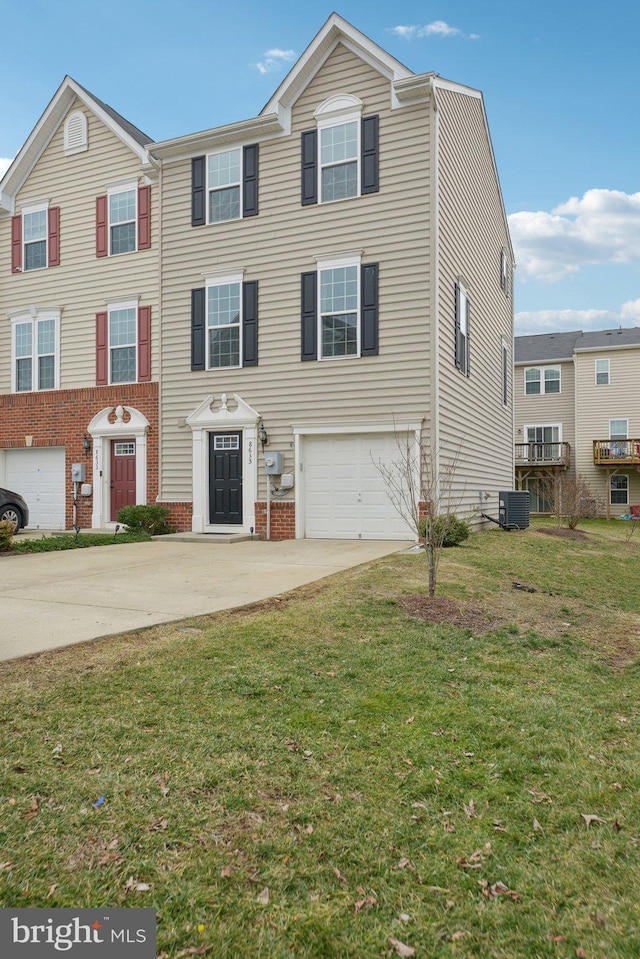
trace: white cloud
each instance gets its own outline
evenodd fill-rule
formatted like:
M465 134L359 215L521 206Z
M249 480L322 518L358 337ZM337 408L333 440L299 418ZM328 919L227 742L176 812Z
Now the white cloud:
M453 37L458 37L462 39L472 40L479 39L479 35L475 34L466 34L458 28L450 25L445 21L441 20L437 20L423 26L414 25L408 26L399 25L388 29L389 32L403 39L410 40L414 38L419 38L432 36Z
M263 55L264 59L258 62L253 66L262 74L270 73L280 69L287 63L292 62L296 57L294 50L282 50L278 48L274 48L266 51Z
M564 309L566 310L523 311L515 314L515 327L516 335L530 335L544 333L570 331L580 329L584 331L608 329L620 327L632 327L640 325L640 299L623 303L619 311L591 309L583 310Z
M12 159L0 157L0 179L3 177L12 162Z
M582 198L573 197L549 211L523 211L509 216L509 223L518 265L518 278L526 282L527 278L549 282L557 282L577 273L582 266L598 264L627 264L640 262L640 193L632 194L603 189L593 189L586 192Z

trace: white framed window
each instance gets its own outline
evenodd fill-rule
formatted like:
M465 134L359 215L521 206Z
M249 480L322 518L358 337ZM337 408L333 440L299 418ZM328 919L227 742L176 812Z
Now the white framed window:
M506 251L503 249L501 252L501 287L505 294L508 293L508 263Z
M238 434L230 435L222 434L224 435L214 435L214 448L217 451L232 450L240 450L240 437Z
M12 392L27 392L59 389L59 326L60 314L59 310L39 310L12 318Z
M360 256L336 260L318 262L318 356L322 359L333 359L359 356L361 348L360 311Z
M137 203L138 193L137 182L127 185L122 185L109 188L107 196L108 208L109 252L112 256L137 250Z
M460 278L456 284L455 311L455 365L465 376L470 376L470 302L467 290Z
M508 377L509 369L509 357L508 348L505 342L502 340L502 401L504 406L508 406L508 385L509 381Z
M206 365L207 369L242 367L242 326L243 276L239 274L223 276L208 281L206 288Z
M88 150L88 143L87 120L86 116L81 110L76 110L71 113L65 121L64 130L64 149L65 155L71 155Z
M603 359L595 359L595 385L610 385L610 360L607 358Z
M22 262L24 271L46 268L48 264L48 204L35 207L25 207L22 212L23 228L23 249Z
M135 455L135 442L116 442L113 445L114 456L131 456Z
M240 219L242 215L242 198L241 194L243 155L242 149L237 148L228 151L212 154L207 157L207 190L208 204L207 223L213 223Z
M560 366L547 366L543 367L534 367L525 369L525 395L559 394L561 391L561 370Z
M319 195L321 203L345 199L360 196L360 140L361 116L348 116L339 123L327 120L318 122L319 150Z
M611 505L627 505L629 501L629 479L628 475L622 474L613 474L610 478L610 501Z
M613 440L626 440L628 437L628 418L621 418L617 419L609 419L609 438Z
M136 300L109 304L108 309L108 334L109 384L136 383L138 378L137 361L138 305Z

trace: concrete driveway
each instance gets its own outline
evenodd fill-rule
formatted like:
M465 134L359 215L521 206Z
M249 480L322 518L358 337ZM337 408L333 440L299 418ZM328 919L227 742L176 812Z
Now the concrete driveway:
M298 540L279 542L244 541L232 544L206 541L194 543L156 539L149 542L0 558L0 661L79 642L242 605L258 601L408 547L408 543L322 540Z

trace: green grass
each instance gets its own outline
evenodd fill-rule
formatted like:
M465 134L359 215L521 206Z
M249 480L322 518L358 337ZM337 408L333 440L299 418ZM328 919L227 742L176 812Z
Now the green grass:
M0 903L5 906L149 906L158 910L158 953L171 958L208 945L211 959L372 958L387 956L390 936L415 948L417 957L573 957L580 954L599 959L637 956L640 929L640 767L638 763L640 683L637 653L640 550L625 541L620 524L590 523L584 543L538 534L475 534L464 547L444 553L439 593L483 605L499 622L484 636L446 624L434 626L407 616L396 602L404 595L427 592L424 556L395 555L247 611L225 613L47 654L31 661L0 666L0 863ZM534 594L513 590L514 580L534 587ZM500 882L513 894L492 895ZM127 888L130 877L150 889ZM268 887L269 903L258 901Z
M149 539L148 535L141 533L118 532L117 534L84 534L80 533L77 537L72 534L65 534L49 536L44 535L39 539L34 538L13 540L7 552L20 554L29 553L37 553L109 545L145 541Z

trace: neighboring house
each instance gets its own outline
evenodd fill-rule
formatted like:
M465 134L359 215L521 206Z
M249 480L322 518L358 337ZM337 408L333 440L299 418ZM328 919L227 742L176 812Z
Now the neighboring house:
M158 331L158 208L157 171L147 151L151 139L67 76L0 184L0 484L22 493L29 503L31 528L69 528L74 520L72 464L84 464L87 486L77 486L76 518L79 525L101 527L113 521L121 504L154 501L157 497L159 336Z
M442 459L459 459L451 495L458 512L476 518L513 484L512 348L512 251L481 93L430 73L415 74L334 13L257 117L156 144L67 77L2 182L0 222L0 483L24 493L33 509L33 525L71 525L71 465L84 462L93 495L81 499L80 525L103 526L114 520L119 502L160 502L169 506L175 526L203 533L253 532L274 537L410 538L414 535L394 509L377 466L424 442ZM264 455L273 461L268 479Z
M161 170L162 296L160 500L170 506L176 523L199 532L266 531L268 497L263 454L282 453L271 481L271 535L279 537L405 538L413 535L391 504L376 464L399 458L398 442L415 448L422 438L445 457L457 453L459 460L452 496L461 513L472 516L497 503L498 490L513 488L512 403L512 253L481 93L429 73L416 75L334 13L257 117L150 146Z
M631 506L640 504L640 393L638 389L640 374L640 328L586 332L578 331L515 337L515 366L516 480L518 487L531 491L531 512L549 513L550 503L545 496L547 477L554 477L561 484L563 475L584 476L598 506L607 516L628 514Z

